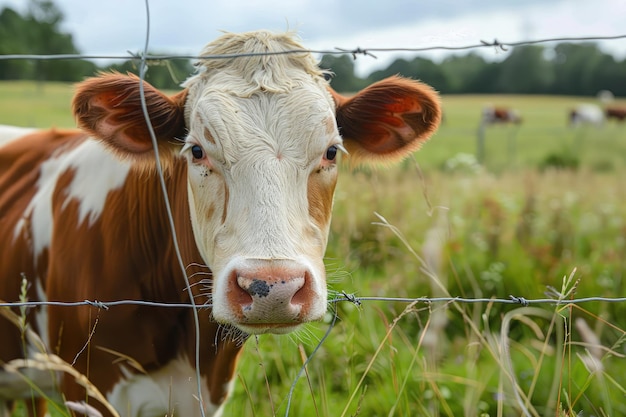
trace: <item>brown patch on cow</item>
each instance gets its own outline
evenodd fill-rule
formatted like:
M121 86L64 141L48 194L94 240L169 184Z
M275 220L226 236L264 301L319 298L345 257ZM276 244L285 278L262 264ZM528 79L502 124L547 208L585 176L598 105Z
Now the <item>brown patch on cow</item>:
M215 144L216 143L214 138L209 129L205 127L204 130L204 138L209 142L213 144Z
M333 202L333 197L337 179L336 174L330 182L319 177L328 174L322 170L313 173L309 176L308 183L308 194L309 214L317 226L322 230L326 230L330 222ZM333 167L328 169L337 169Z
M211 203L208 208L206 212L206 215L207 219L212 219L215 213L215 204L213 203Z
M336 129L336 121L334 118L328 117L325 122L326 128L325 132L327 136L331 136L335 131Z

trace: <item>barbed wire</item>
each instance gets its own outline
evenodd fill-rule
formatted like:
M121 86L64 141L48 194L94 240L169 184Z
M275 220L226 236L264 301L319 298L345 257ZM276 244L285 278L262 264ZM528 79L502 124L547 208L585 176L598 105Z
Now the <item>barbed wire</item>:
M457 303L470 304L485 303L519 305L525 307L537 304L549 304L558 305L581 304L592 302L598 302L617 303L626 302L626 297L608 297L594 296L568 299L550 298L542 298L534 299L511 295L507 298L499 298L435 297L419 297L415 298L405 297L390 297L356 296L355 294L342 292L342 296L328 300L328 305L347 302L360 306L365 302L386 302L431 304L436 303ZM45 306L68 307L89 306L106 310L112 307L127 305L136 305L153 307L205 309L213 307L211 303L196 304L188 303L170 303L127 299L110 301L88 300L70 302L54 301L0 302L0 307L38 307Z
M160 61L176 59L202 60L219 59L226 59L257 56L294 54L308 53L334 55L352 55L355 60L359 55L375 57L374 52L412 52L447 51L457 51L484 48L495 48L502 51L508 51L508 48L522 46L559 42L582 42L626 39L626 33L621 35L603 36L560 37L536 39L508 42L503 42L496 39L492 41L479 40L479 43L458 46L446 45L439 45L423 47L397 47L379 48L375 47L367 48L358 47L352 48L335 47L334 49L297 49L275 52L242 53L232 54L199 55L179 54L150 54L146 52L138 53L127 51L127 55L71 54L0 54L0 60L69 60L73 59L94 60L131 60Z

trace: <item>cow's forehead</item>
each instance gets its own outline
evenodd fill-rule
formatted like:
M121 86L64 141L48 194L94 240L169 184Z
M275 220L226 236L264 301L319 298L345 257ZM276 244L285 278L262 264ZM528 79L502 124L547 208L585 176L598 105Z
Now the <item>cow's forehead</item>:
M242 97L214 86L208 86L201 94L197 95L195 101L186 104L192 106L188 123L189 131L188 140L203 144L208 147L207 151L227 165L235 163L253 150L260 155L264 153L281 158L287 158L299 164L308 164L319 158L321 152L332 143L340 141L334 118L334 103L327 91L312 81L284 93L258 92L248 97Z
M278 35L263 31L250 34L237 34L227 33L218 40L207 45L200 54L205 58L197 63L198 71L183 84L188 90L185 111L186 121L191 135L196 135L196 140L202 139L201 129L208 128L223 147L226 161L241 154L241 146L248 148L254 144L274 147L277 152L293 148L304 154L320 152L329 140L323 133L315 133L321 125L328 126L329 115L334 113L334 103L327 89L328 83L313 56L304 49L291 34ZM231 58L214 59L217 54Z

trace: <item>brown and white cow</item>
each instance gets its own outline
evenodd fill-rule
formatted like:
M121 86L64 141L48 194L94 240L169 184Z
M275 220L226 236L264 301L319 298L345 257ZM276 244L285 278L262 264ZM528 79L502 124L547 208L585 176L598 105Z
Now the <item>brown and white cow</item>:
M607 106L605 109L605 115L607 120L614 119L619 122L626 120L626 106Z
M499 124L521 124L522 120L520 113L517 110L506 107L490 106L483 107L481 123L486 125Z
M230 390L242 342L249 334L288 333L308 322L320 319L328 308L323 258L327 243L339 153L346 150L354 163L395 161L416 150L437 128L440 118L438 96L429 86L396 76L376 83L348 99L332 90L311 54L292 53L202 60L182 92L169 97L145 83L145 99L164 168L166 188L184 268L191 282L190 291L198 302L213 305L199 312L199 389L195 378L196 337L192 309L129 305L108 308L50 306L27 309L28 324L42 337L49 352L56 354L89 379L120 414L127 417L169 415L190 417L219 415ZM29 301L140 300L168 303L189 303L189 295L176 252L157 172L151 138L142 111L139 80L131 75L105 74L79 83L72 107L81 130L44 130L3 142L0 151L0 300L19 302L23 277L27 280ZM224 35L203 49L203 55L279 52L303 48L292 35L263 32ZM14 323L0 317L0 359L4 364L42 348L21 343L24 339ZM62 392L66 401L88 401L84 388L65 372L58 383L46 372L29 371L32 383L45 391ZM33 394L31 390L17 391L18 375L0 371L0 401ZM105 416L112 413L92 398L89 404Z

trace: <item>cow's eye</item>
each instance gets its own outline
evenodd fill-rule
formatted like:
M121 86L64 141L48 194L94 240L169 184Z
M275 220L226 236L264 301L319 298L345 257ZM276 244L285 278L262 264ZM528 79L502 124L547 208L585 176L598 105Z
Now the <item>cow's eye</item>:
M336 157L338 151L338 147L335 145L333 145L326 149L325 158L326 160L333 161Z
M203 158L204 156L204 152L202 148L198 145L193 145L191 148L191 152L194 158L195 159L199 160Z

